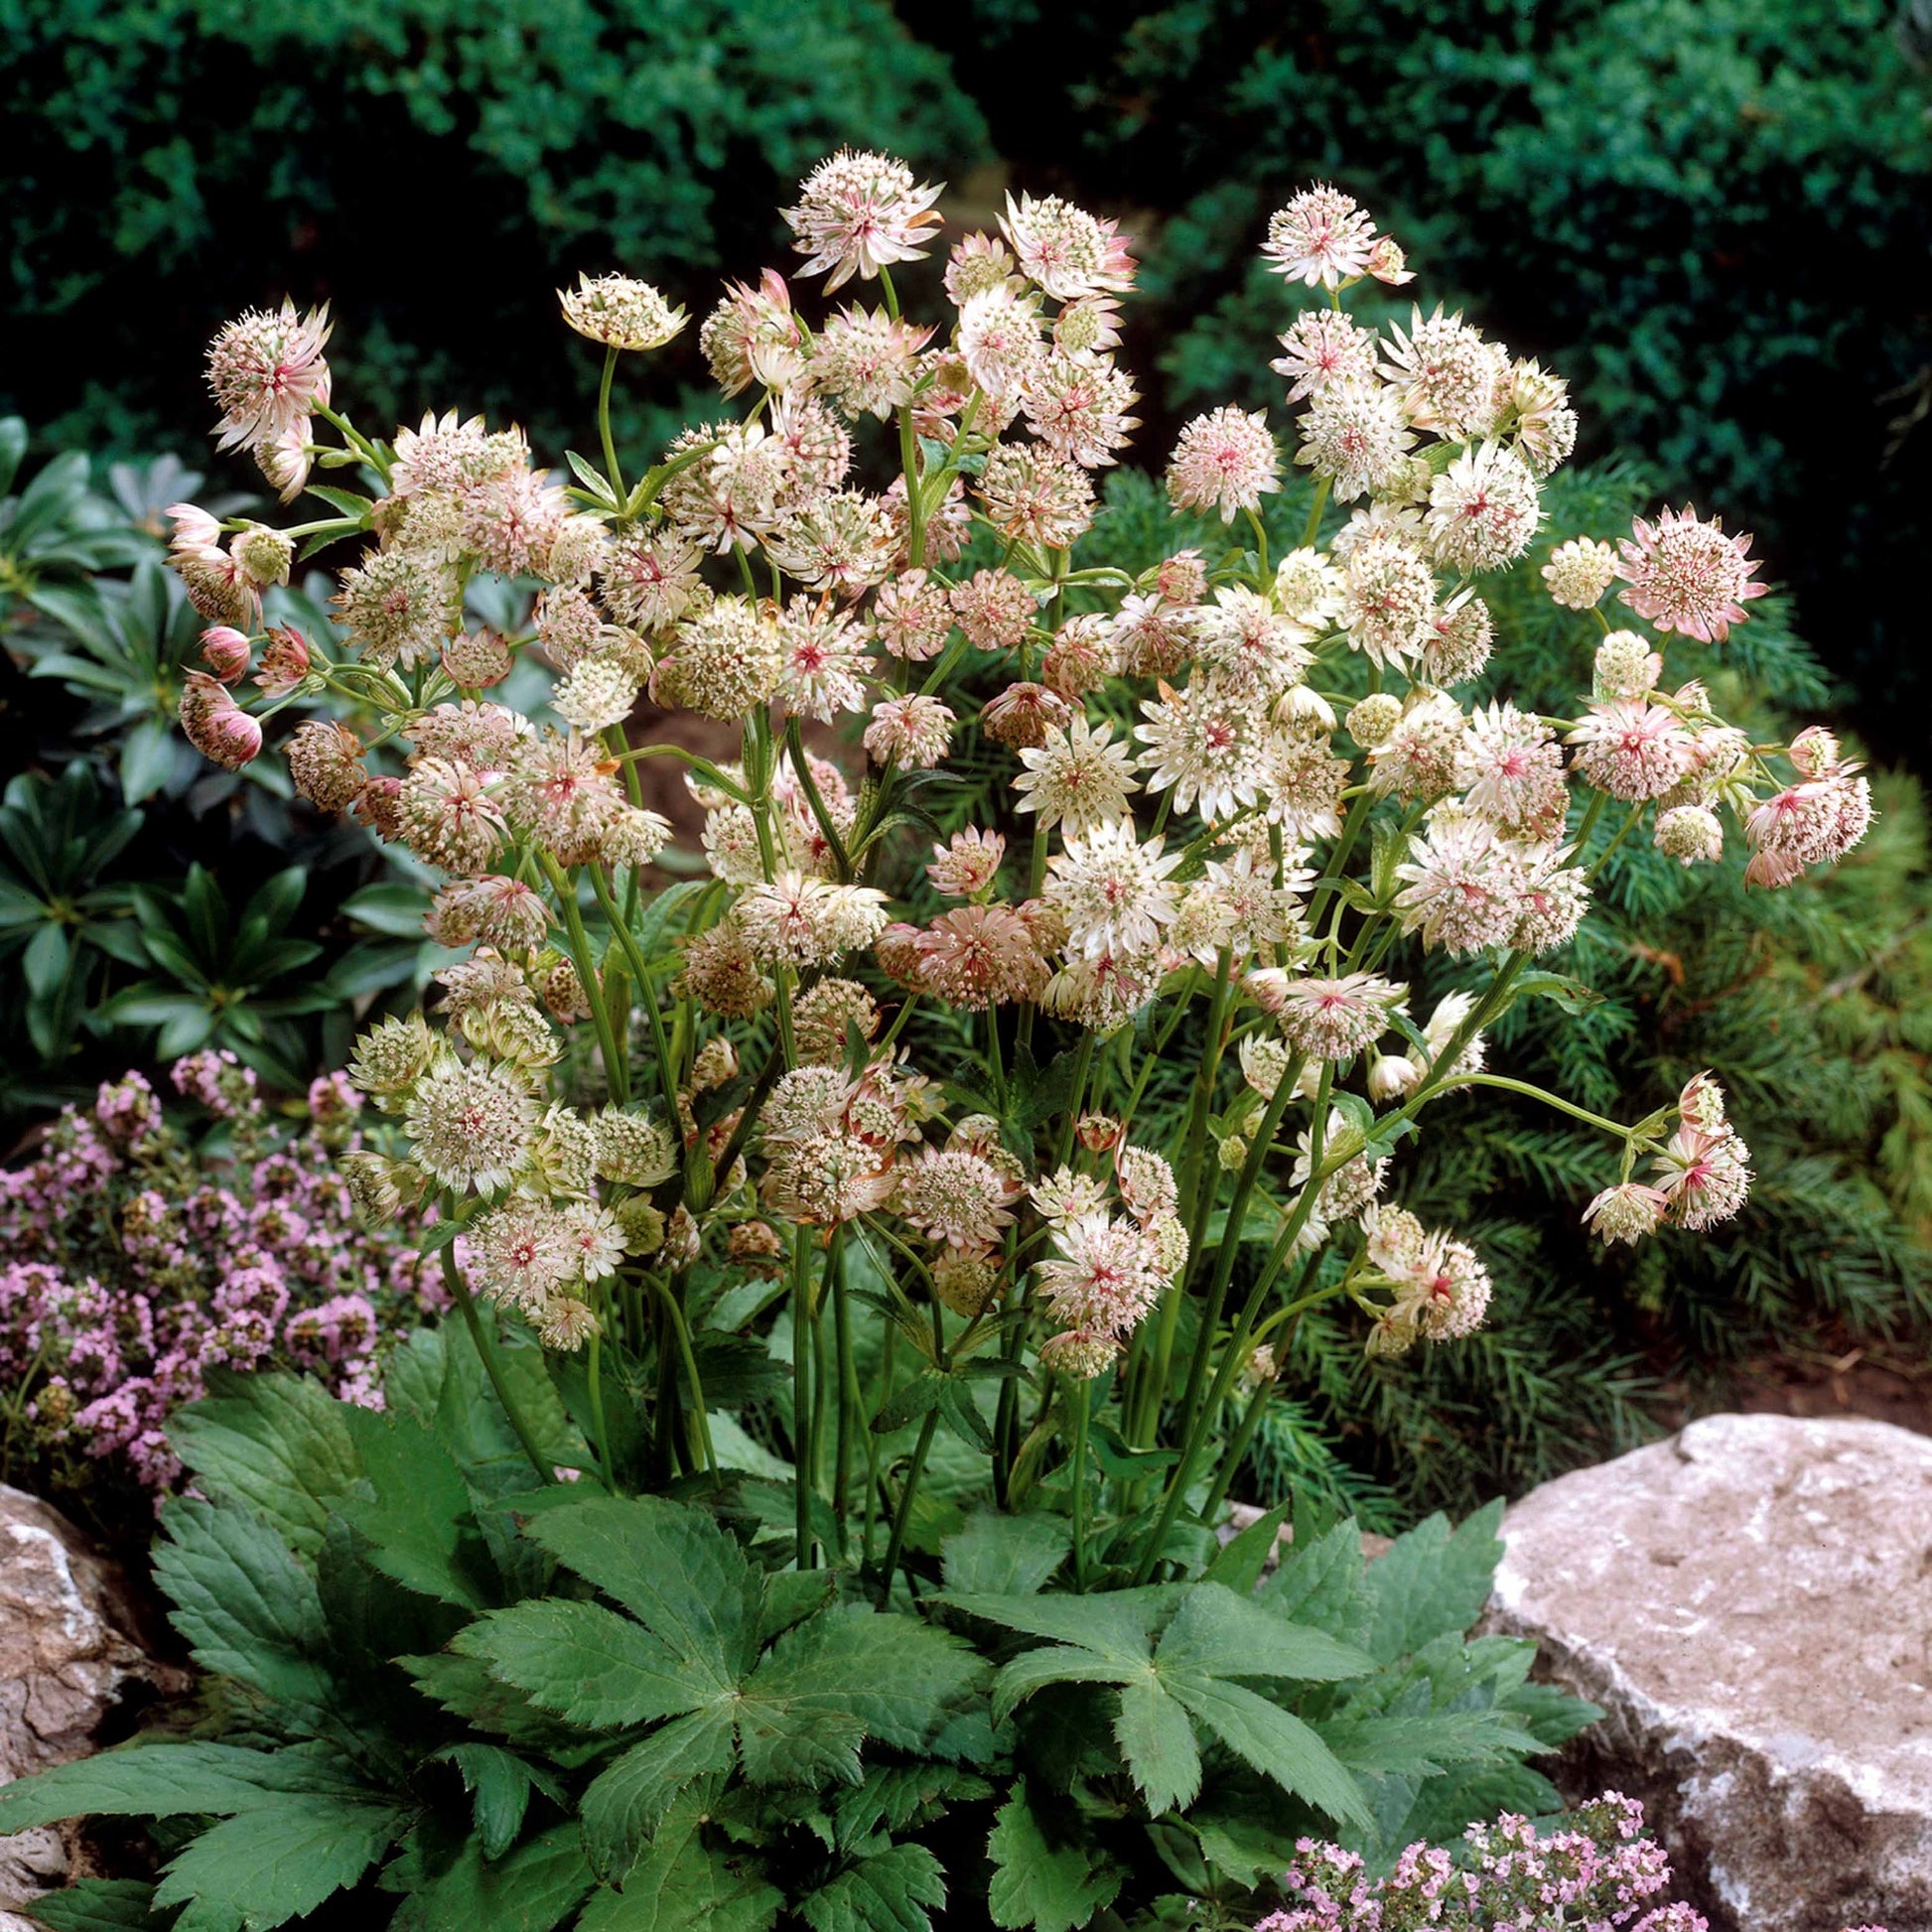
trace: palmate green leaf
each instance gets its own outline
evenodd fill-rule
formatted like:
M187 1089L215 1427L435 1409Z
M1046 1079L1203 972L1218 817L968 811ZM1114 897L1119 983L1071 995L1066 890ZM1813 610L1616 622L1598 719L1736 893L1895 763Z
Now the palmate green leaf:
M281 1804L290 1793L306 1793L348 1800L373 1795L329 1753L312 1745L269 1752L209 1741L128 1745L21 1778L0 1790L0 1837L78 1816L161 1817L203 1813L225 1815Z
M483 1858L494 1860L513 1842L522 1826L532 1791L540 1791L560 1806L568 1803L564 1789L549 1771L496 1744L470 1740L447 1746L432 1755L456 1768L474 1799L474 1821Z
M452 1646L458 1653L483 1660L493 1675L527 1694L539 1706L584 1728L611 1728L682 1715L719 1698L720 1688L706 1669L693 1669L661 1639L637 1623L595 1603L541 1597L487 1614L462 1632Z
M471 1496L455 1459L431 1434L411 1422L354 1405L342 1405L365 1480L336 1505L339 1513L367 1540L367 1561L410 1588L464 1608L483 1609L488 1600L462 1551L477 1534L469 1526Z
M1001 1668L994 1685L992 1705L995 1722L1002 1722L1023 1702L1040 1688L1059 1683L1082 1683L1123 1685L1152 1676L1152 1663L1114 1661L1078 1645L1050 1645L1026 1651Z
M664 1725L622 1754L587 1788L580 1808L586 1844L598 1870L621 1876L656 1833L679 1794L698 1779L728 1774L734 1765L734 1722L730 1707L720 1706L688 1714Z
M1190 1673L1163 1674L1168 1690L1242 1761L1332 1818L1364 1828L1373 1822L1359 1785L1309 1725L1242 1685Z
M686 1674L722 1695L754 1661L762 1603L761 1589L739 1544L703 1512L656 1496L629 1499L600 1498L548 1511L533 1522L530 1534L561 1562L630 1610L677 1658Z
M836 1844L847 1850L860 1845L882 1830L891 1833L916 1830L942 1816L950 1804L985 1799L993 1788L980 1776L944 1763L924 1762L869 1766L859 1787L835 1795L830 1803Z
M595 1881L575 1820L548 1829L494 1862L484 1858L479 1839L469 1838L452 1863L427 1881L408 1869L385 1874L385 1885L406 1884L408 1892L389 1923L388 1932L552 1932L569 1917Z
M1320 1735L1344 1766L1363 1773L1429 1777L1467 1763L1498 1765L1519 1757L1534 1743L1522 1726L1490 1711L1470 1710L1390 1715L1323 1721L1317 1727Z
M276 1529L242 1509L217 1506L197 1497L169 1501L163 1513L164 1536L153 1553L156 1582L171 1603L170 1618L203 1668L251 1686L266 1697L313 1719L334 1708L339 1690L328 1660L328 1633L315 1579Z
M152 1915L153 1883L147 1880L82 1878L62 1890L33 1899L30 1908L32 1922L47 1932L148 1932L157 1922Z
M1320 1631L1280 1618L1218 1583L1202 1582L1190 1588L1160 1641L1158 1666L1222 1677L1270 1677L1315 1681L1340 1680L1367 1675L1375 1669L1375 1658Z
M1366 1643L1376 1617L1375 1599L1365 1580L1359 1528L1347 1520L1306 1543L1291 1543L1275 1575L1262 1585L1256 1600L1268 1611L1300 1625L1317 1628L1346 1643Z
M579 1920L577 1932L692 1932L701 1926L708 1932L769 1932L784 1901L782 1893L765 1879L757 1862L747 1855L720 1853L701 1842L697 1807L689 1802L679 1805L619 1891L606 1887L591 1895Z
M217 1371L208 1375L209 1396L178 1412L168 1425L169 1440L205 1494L216 1502L238 1503L275 1527L301 1556L315 1558L331 1511L363 1471L347 1420L353 1408L339 1401L314 1377L274 1373L240 1375Z
M1114 1733L1131 1777L1153 1815L1187 1807L1198 1794L1201 1781L1201 1759L1187 1712L1150 1674L1122 1686Z
M397 1657L396 1661L426 1697L466 1723L555 1762L567 1764L598 1752L603 1746L537 1707L525 1694L493 1676L483 1658L444 1652Z
M931 1932L927 1908L944 1907L946 1892L944 1873L937 1857L921 1845L896 1845L858 1862L797 1902L795 1910L815 1932Z
M157 1907L178 1904L185 1908L174 1924L177 1932L265 1932L312 1911L335 1892L357 1882L393 1841L405 1815L398 1809L306 1793L223 1819L197 1837L170 1863L154 1894Z
M1071 1544L1070 1529L1064 1517L1044 1514L1013 1515L990 1508L970 1511L965 1528L944 1543L942 1557L945 1589L960 1594L1027 1595L1039 1591L1064 1560Z
M1093 1858L1089 1844L1076 1839L1062 1844L1049 1841L1031 1804L1027 1781L1017 1778L1011 1795L999 1811L987 1846L994 1869L988 1888L988 1913L995 1925L1006 1929L1033 1928L1033 1932L1078 1932L1117 1897L1124 1875L1117 1867Z
M1152 1654L1151 1632L1174 1607L1185 1587L1165 1585L1079 1596L945 1591L938 1600L952 1607L1004 1627L1061 1642L1079 1645L1116 1664L1145 1664Z
M1367 1585L1374 1603L1374 1620L1366 1644L1378 1661L1388 1663L1419 1650L1438 1636L1468 1630L1486 1603L1503 1547L1496 1535L1503 1508L1499 1499L1472 1515L1451 1533L1444 1515L1434 1515L1398 1539L1367 1573Z

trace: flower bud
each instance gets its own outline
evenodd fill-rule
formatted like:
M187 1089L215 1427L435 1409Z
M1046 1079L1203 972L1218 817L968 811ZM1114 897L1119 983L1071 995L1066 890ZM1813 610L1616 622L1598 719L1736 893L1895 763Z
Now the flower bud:
M223 685L205 672L188 672L180 712L183 729L192 744L211 760L233 771L242 768L261 753L262 735L260 724L240 710Z
M1662 657L1651 651L1646 640L1632 631L1615 631L1606 636L1594 656L1592 695L1598 700L1638 699L1653 689L1662 671Z
M483 689L493 685L509 674L512 664L510 649L504 639L491 630L483 629L475 632L462 632L444 644L441 655L443 667L454 683L466 689Z
M1406 1054L1386 1055L1378 1054L1371 1063L1367 1077L1368 1092L1371 1099L1382 1102L1403 1098L1413 1091L1420 1080L1422 1071L1413 1058Z
M1384 744L1400 723L1403 713L1402 701L1390 693L1372 693L1356 703L1347 713L1345 723L1349 734L1361 747L1368 748Z
M234 536L228 547L228 554L245 579L255 588L285 585L288 581L295 548L293 540L281 532L259 524L249 524Z
M203 632L201 656L214 677L224 685L233 685L244 674L250 661L251 647L247 635L229 625L214 625Z
M310 670L310 652L303 634L291 626L279 625L270 628L261 666L253 682L269 696L278 697L286 695L300 685Z
M1835 736L1824 727L1812 726L1799 733L1792 741L1788 749L1788 757L1805 778L1818 778L1834 768L1841 760L1840 745Z
M1122 1140L1122 1125L1116 1117L1095 1113L1081 1115L1077 1125L1076 1133L1082 1145L1090 1152L1103 1153L1115 1147Z
M1656 822L1654 840L1657 849L1686 866L1714 862L1722 856L1724 840L1722 823L1714 812L1704 806L1686 805L1671 808L1660 813Z

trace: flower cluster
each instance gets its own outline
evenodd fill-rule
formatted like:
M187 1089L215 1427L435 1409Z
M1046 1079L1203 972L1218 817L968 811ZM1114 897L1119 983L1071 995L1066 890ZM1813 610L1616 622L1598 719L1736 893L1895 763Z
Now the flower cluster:
M292 1128L267 1110L252 1074L224 1053L203 1052L175 1063L171 1084L194 1113L174 1120L139 1072L102 1086L91 1110L67 1109L28 1165L0 1173L0 1365L11 1389L8 1453L45 1455L74 1480L75 1457L106 1458L158 1493L173 1486L180 1468L163 1432L172 1412L202 1395L210 1369L294 1368L314 1373L339 1397L378 1407L380 1357L391 1339L443 1306L441 1287L426 1271L411 1224L361 1231L335 1160L357 1161L357 1098L338 1075L314 1083L302 1125ZM203 1131L191 1140L187 1120L199 1117Z
M1098 488L1139 426L1119 329L1137 263L1117 224L1054 197L1010 197L993 230L944 236L935 190L889 156L842 152L812 171L787 213L799 266L731 285L698 328L698 349L739 416L686 429L641 476L619 463L608 399L621 357L669 341L684 315L647 283L608 275L561 297L568 327L606 348L598 463L540 469L521 433L444 414L380 443L329 415L380 490L367 512L310 527L365 546L340 573L332 636L263 626L262 600L288 573L290 538L179 507L174 562L210 630L182 714L193 741L230 766L258 755L266 708L334 693L380 714L382 746L313 716L284 742L296 787L443 875L427 930L455 950L434 1016L387 1020L361 1039L350 1074L395 1130L345 1171L369 1212L437 1205L462 1219L488 1296L555 1347L672 1348L693 1267L791 1280L794 1324L841 1308L842 1258L863 1244L899 1325L947 1379L958 1352L999 1341L998 1447L1009 1496L1020 1458L1015 1380L1034 1378L1062 1425L1117 1368L1133 1446L1150 1447L1175 1394L1174 1349L1191 1346L1170 1526L1275 1298L1351 1298L1378 1355L1467 1335L1486 1317L1490 1279L1470 1247L1384 1199L1400 1148L1431 1100L1490 1081L1483 1035L1576 933L1608 852L1644 832L1686 866L1720 861L1731 822L1764 886L1845 856L1870 822L1867 781L1824 731L1766 747L1724 718L1701 671L1762 591L1746 542L1689 508L1559 546L1531 565L1578 627L1576 716L1546 717L1489 688L1488 579L1535 556L1545 485L1578 430L1564 380L1439 305L1373 330L1347 313L1351 289L1413 281L1401 248L1344 193L1311 187L1275 214L1262 252L1290 288L1322 291L1279 336L1287 412L1215 408L1182 429L1165 480L1184 533L1154 569L1108 562ZM1620 1142L1624 1173L1588 1210L1605 1239L1712 1227L1742 1204L1749 1160L1708 1081L1668 1120L1591 1122ZM213 351L224 436L265 436L328 381L242 352L226 331ZM704 877L664 891L653 873L672 828L641 802L644 757L682 760ZM1184 1021L1199 1060L1178 1125L1143 1119L1148 1079ZM476 622L465 594L488 574L530 591L529 618L498 634ZM944 249L940 316L908 316L892 270ZM947 823L929 808L964 764L1004 801ZM633 746L625 724L641 698L694 716L691 731ZM549 671L548 702L512 707L505 678L532 658ZM1412 1017L1412 985L1449 969L1460 987ZM1267 522L1292 489L1308 501L1293 542ZM879 490L866 439L897 452L899 475ZM682 1370L634 1378L673 1402ZM949 1425L979 1439L950 1378ZM1236 1247L1268 1238L1236 1291Z

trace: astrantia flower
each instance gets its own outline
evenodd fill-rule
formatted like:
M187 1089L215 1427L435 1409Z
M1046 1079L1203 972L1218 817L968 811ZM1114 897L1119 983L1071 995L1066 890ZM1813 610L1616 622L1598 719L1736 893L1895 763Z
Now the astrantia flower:
M1231 586L1217 589L1212 602L1193 613L1196 658L1201 665L1219 676L1228 695L1271 700L1298 683L1313 658L1302 641L1307 628L1272 609L1266 598L1243 587Z
M339 594L333 601L351 639L360 645L363 659L378 668L409 667L436 659L446 639L461 629L461 599L456 577L444 564L414 552L394 550L367 552L359 566L342 572Z
M1584 869L1560 865L1547 856L1526 859L1524 884L1517 901L1517 917L1507 940L1511 947L1537 957L1568 943L1579 926L1590 900ZM1547 853L1550 848L1528 848L1531 853Z
M648 284L617 273L594 278L582 273L578 290L557 292L565 320L576 333L612 347L637 351L653 350L671 341L685 327L688 317Z
M1350 781L1350 761L1333 755L1327 734L1299 728L1272 734L1267 747L1267 775L1262 789L1265 822L1280 826L1292 839L1303 843L1335 836L1341 827L1338 811L1341 792Z
M416 759L396 800L399 836L417 856L452 873L473 874L486 871L505 834L504 814L489 792L484 778L465 762L432 757Z
M398 1111L402 1100L432 1063L438 1042L420 1013L386 1018L357 1037L347 1070L351 1081L361 1091L373 1097L385 1113Z
M1218 818L1255 801L1262 775L1261 733L1254 713L1241 705L1212 675L1202 675L1179 692L1161 682L1157 699L1142 704L1143 722L1134 729L1144 749L1139 759L1150 793L1172 789L1174 809L1185 811L1196 805L1203 817Z
M460 525L462 545L488 570L501 576L546 575L550 548L568 519L569 503L561 486L551 483L545 471L520 471L478 486L464 495Z
M505 1187L529 1155L539 1109L523 1075L500 1063L480 1059L466 1064L450 1056L437 1060L410 1091L403 1122L412 1146L412 1158L437 1185L460 1191L496 1192Z
M1432 554L1439 564L1465 576L1500 568L1524 553L1541 519L1536 483L1520 457L1504 443L1486 442L1465 449L1430 486L1428 528Z
M1051 1318L1075 1328L1113 1337L1131 1333L1151 1310L1163 1285L1151 1267L1142 1232L1130 1222L1098 1213L1058 1223L1051 1234L1056 1255L1036 1266L1037 1289Z
M623 722L634 708L643 680L636 672L615 657L585 657L552 692L551 707L571 725L592 735Z
M1652 1166L1661 1191L1669 1203L1669 1217L1675 1224L1700 1232L1733 1217L1745 1203L1753 1175L1749 1167L1749 1149L1728 1127L1716 1135L1685 1125L1674 1134Z
M1122 1356L1121 1343L1111 1335L1096 1331L1070 1330L1049 1337L1039 1345L1038 1360L1040 1368L1079 1381L1091 1381L1103 1374Z
M1010 685L982 708L979 721L982 732L992 741L1020 750L1045 745L1052 734L1070 720L1072 713L1067 701L1037 683L1021 681Z
M802 1060L840 1064L845 1061L850 1034L855 1030L863 1039L870 1040L878 1031L881 1019L879 1007L865 987L852 980L829 976L796 997L793 1008L793 1035Z
M1302 312L1280 341L1286 353L1269 364L1272 370L1294 379L1286 400L1293 404L1338 380L1371 381L1376 370L1375 337L1343 313L1320 309Z
M886 924L885 894L871 887L835 884L790 870L751 889L738 903L737 912L753 955L766 964L783 962L802 967L827 963L845 951L868 944Z
M770 435L790 452L792 477L796 487L812 497L840 489L851 470L852 444L851 434L830 405L814 396L792 395L775 397L769 412Z
M1578 428L1577 414L1568 399L1568 382L1542 369L1536 361L1515 362L1508 379L1507 408L1516 443L1533 476L1541 482L1563 464L1574 450Z
M1268 237L1261 250L1272 270L1290 280L1331 289L1368 271L1375 237L1374 223L1353 198L1324 183L1303 191L1270 217Z
M1452 954L1463 954L1506 942L1515 926L1526 877L1520 860L1485 819L1453 817L1433 822L1425 835L1410 837L1411 858L1395 868L1403 887L1394 900L1405 932L1420 930L1427 945L1440 945Z
M1747 885L1786 886L1811 863L1837 863L1863 839L1872 819L1869 786L1856 764L1839 765L1822 777L1803 779L1753 806L1744 827L1753 855L1745 873Z
M895 657L921 663L939 654L953 622L945 586L922 569L904 571L881 585L872 605L872 624L883 648Z
M791 713L828 723L840 713L859 710L865 703L864 681L873 666L864 649L865 633L855 619L839 614L828 601L793 597L776 622L781 667L775 693Z
M952 587L948 595L949 606L970 643L980 650L997 651L1011 648L1023 642L1037 614L1034 594L1024 582L1003 570L981 569Z
M765 612L741 596L723 597L679 624L669 655L659 663L652 681L653 696L663 703L684 706L719 720L738 722L774 695L784 670L784 654L777 628Z
M1014 250L1021 271L1048 295L1063 302L1103 292L1124 293L1133 286L1135 263L1113 221L1102 220L1054 196L1036 199L1023 194L1017 203L1010 194L999 225Z
M1335 498L1345 502L1387 487L1401 472L1414 439L1403 417L1395 391L1374 381L1344 376L1316 391L1301 424L1302 445L1294 460L1331 483Z
M963 307L973 296L1016 283L1018 263L1002 239L975 230L952 246L942 280L947 298L956 307Z
M604 856L604 840L614 819L625 808L623 798L599 741L574 733L567 737L545 733L520 753L515 768L497 790L506 818L515 830L539 843L564 866L586 864Z
M957 351L967 377L981 390L993 406L996 417L989 427L999 429L1013 416L1026 383L1044 359L1037 298L1002 283L970 297L963 305L956 337Z
M899 541L891 516L882 501L862 491L848 490L835 493L788 517L764 535L764 547L773 564L810 588L851 597L884 581L893 568Z
M1607 1247L1620 1241L1633 1245L1656 1231L1670 1202L1662 1190L1634 1181L1626 1181L1598 1192L1584 1210L1582 1220Z
M1095 492L1086 472L1048 453L1014 444L1001 444L988 455L978 487L987 518L1007 540L1044 549L1067 549L1092 524Z
M1453 700L1440 693L1414 701L1385 739L1370 749L1370 781L1376 792L1408 801L1438 799L1453 787L1466 735L1464 716Z
M924 258L926 243L942 221L932 207L941 188L917 183L905 164L882 154L843 150L820 164L800 186L798 205L783 213L795 236L797 249L808 258L799 272L806 274L826 273L828 293L857 275L870 280L892 263Z
M222 328L207 349L207 380L222 415L217 427L217 448L257 450L296 428L306 431L308 419L331 399L331 372L322 352L332 329L326 307L302 317L286 298L278 312L252 310Z
M698 571L700 556L695 546L673 532L636 527L620 534L604 557L599 575L604 604L616 621L648 632L666 628L689 611L701 587Z
M951 897L976 898L993 887L1007 846L1004 834L969 828L953 834L947 846L933 846L933 857L926 867L927 878L935 891Z
M1427 564L1394 534L1374 534L1354 547L1348 556L1343 583L1343 623L1349 643L1379 665L1393 665L1421 654L1434 641L1435 580Z
M1579 611L1592 609L1617 575L1617 554L1611 546L1587 537L1568 540L1555 549L1540 572L1553 601L1563 607Z
M1654 830L1654 842L1657 849L1686 867L1715 862L1723 855L1724 828L1716 813L1701 805L1683 805L1659 811Z
M917 374L917 356L933 332L892 317L886 310L853 305L830 317L812 345L809 366L814 383L852 417L870 413L883 419L910 399Z
M1029 927L1008 905L968 905L942 914L916 936L916 985L948 1003L976 1012L992 1005L1036 1000L1049 975Z
M188 671L185 676L179 715L185 735L203 755L227 769L238 770L256 758L262 749L262 730L258 721L244 713L224 685L205 672Z
M1041 442L1068 460L1088 469L1114 465L1114 452L1125 446L1140 420L1127 413L1139 396L1129 377L1107 360L1056 353L1045 356L1026 378L1021 398L1028 425Z
M905 697L883 700L874 706L863 740L866 751L880 763L894 762L908 768L927 768L937 765L946 756L955 719L951 709L935 698L916 693Z
M345 810L360 792L368 777L361 759L362 745L353 732L334 721L310 720L300 726L283 747L297 791L327 813Z
M788 286L777 270L765 269L757 288L741 283L728 283L726 296L701 327L699 343L715 381L727 398L740 394L756 381L779 394L789 389L804 368L803 334L791 310Z
M1632 802L1655 797L1670 790L1689 769L1692 755L1690 734L1674 712L1633 698L1591 702L1584 719L1564 742L1578 747L1574 766L1593 788L1619 799Z
M1622 542L1617 574L1629 584L1618 599L1663 632L1680 632L1706 642L1723 642L1731 623L1745 621L1744 603L1766 594L1769 586L1751 581L1758 563L1747 556L1750 534L1725 535L1721 517L1702 522L1691 505L1679 514L1666 507L1655 524L1633 521L1633 539Z
M1490 657L1495 627L1486 603L1465 588L1438 607L1432 621L1433 635L1423 651L1419 668L1424 679L1442 688L1466 682L1480 675Z
M1167 489L1176 510L1217 510L1225 524L1231 522L1237 510L1258 511L1262 495L1280 489L1279 452L1263 415L1225 406L1193 419L1182 430L1167 473Z
M774 1154L763 1184L763 1198L771 1210L790 1222L832 1227L884 1206L892 1197L897 1183L892 1154L839 1129L828 1128L781 1145Z
M1494 821L1508 836L1539 841L1561 835L1567 802L1561 756L1550 728L1505 701L1477 709L1469 718L1453 780L1464 792L1469 807Z
M1064 850L1048 859L1049 876L1043 897L1067 921L1070 949L1092 960L1108 953L1134 958L1149 954L1159 944L1161 929L1173 918L1180 891L1170 876L1181 863L1181 852L1167 853L1158 835L1141 844L1132 819L1124 819L1077 834L1069 832Z
M1200 890L1212 896L1227 922L1221 942L1233 949L1236 959L1264 952L1291 939L1299 926L1300 894L1314 882L1314 873L1298 862L1307 856L1305 848L1288 851L1279 886L1272 865L1264 865L1249 850L1238 851L1225 861L1208 861Z
M747 549L792 511L793 454L789 446L756 422L683 432L667 449L666 460L693 459L667 478L659 493L659 504L685 540L721 555L735 548Z
M1406 335L1399 325L1390 326L1382 373L1397 387L1403 412L1411 425L1459 440L1488 434L1497 417L1497 390L1508 369L1508 354L1497 345L1487 342L1457 315L1445 315L1441 305L1426 319L1418 307L1412 311L1412 326Z
M1292 1048L1312 1058L1339 1061L1364 1050L1388 1030L1391 1014L1406 1004L1407 988L1375 975L1356 973L1333 979L1298 978L1277 967L1250 973L1244 983L1251 996L1274 1018Z
M1064 728L1052 732L1037 747L1023 747L1018 755L1026 769L1013 780L1014 789L1022 794L1017 810L1036 814L1040 830L1063 823L1070 835L1113 824L1126 814L1128 795L1139 788L1129 749L1112 741L1110 725L1091 728L1083 715L1075 713Z
M483 1257L484 1291L491 1296L531 1314L540 1311L555 1291L578 1276L578 1263L565 1216L548 1203L516 1199L480 1218L470 1239Z
M927 1149L900 1169L895 1204L899 1215L932 1241L968 1252L985 1252L997 1244L1014 1219L1009 1207L1020 1191L1005 1172L979 1155L962 1149Z

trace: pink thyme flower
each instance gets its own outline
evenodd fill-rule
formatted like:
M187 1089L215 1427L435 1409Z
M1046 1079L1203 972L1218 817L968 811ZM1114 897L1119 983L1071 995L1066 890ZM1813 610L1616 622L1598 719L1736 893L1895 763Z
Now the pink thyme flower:
M1721 517L1702 522L1691 505L1679 514L1666 507L1654 525L1639 519L1633 522L1633 539L1622 542L1617 574L1629 584L1619 600L1666 633L1676 631L1710 643L1726 639L1730 624L1745 621L1744 603L1766 594L1768 586L1752 581L1758 562L1748 557L1749 534L1725 535Z

